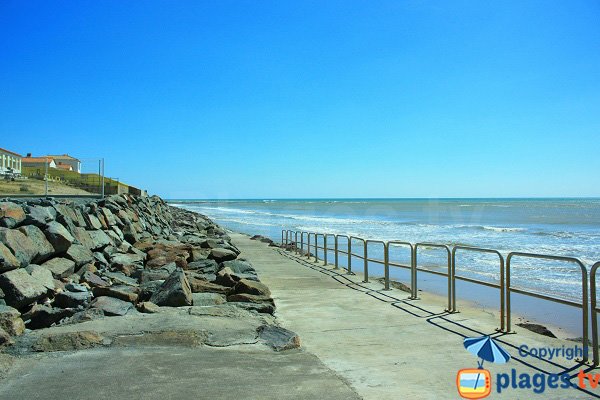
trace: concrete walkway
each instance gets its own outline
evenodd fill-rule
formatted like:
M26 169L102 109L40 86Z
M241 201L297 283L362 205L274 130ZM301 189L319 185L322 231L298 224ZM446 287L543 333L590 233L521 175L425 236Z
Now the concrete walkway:
M323 267L321 262L315 263L287 251L271 247L240 234L232 234L233 242L242 250L242 255L253 263L263 282L269 286L277 305L277 316L282 325L298 333L305 350L316 355L329 367L346 379L364 399L459 399L455 382L458 369L477 367L477 358L463 348L463 338L497 334L498 316L476 307L462 306L460 313L450 315L444 312L445 299L424 293L419 301L407 300L408 294L399 290L383 291L379 282L364 284L360 275L347 275L344 270L334 270L332 266ZM531 347L573 347L578 343L549 338L520 329L517 334L500 336L496 340L514 357L505 365L485 363L492 375L492 398L509 398L520 399L533 397L550 398L591 398L600 393L600 386L585 393L577 389L551 389L546 386L542 394L535 394L532 388L507 388L498 393L496 387L497 373L511 374L513 368L518 374L559 373L570 371L571 383L578 384L577 374L581 366L565 359L556 359L550 362L531 357L519 357L518 347L524 344Z

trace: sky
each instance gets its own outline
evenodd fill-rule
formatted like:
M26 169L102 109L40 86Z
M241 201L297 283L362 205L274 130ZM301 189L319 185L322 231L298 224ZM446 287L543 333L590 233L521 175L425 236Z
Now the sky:
M95 169L99 158L105 158L107 175L167 198L544 197L600 196L600 1L538 1L400 1L242 1L0 1L0 146L22 154L70 154L84 160L84 168Z

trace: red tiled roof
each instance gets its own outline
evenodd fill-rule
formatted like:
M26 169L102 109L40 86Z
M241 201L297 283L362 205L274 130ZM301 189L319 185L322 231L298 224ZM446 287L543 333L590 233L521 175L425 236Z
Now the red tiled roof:
M23 157L19 154L6 149L0 147L0 151L2 151L15 155L19 157Z
M52 162L53 160L53 158L49 157L26 157L22 158L22 164L29 163L46 163L46 160L48 160L48 162Z
M81 161L67 154L62 154L64 155L48 155L48 157L50 157L56 160L72 160Z

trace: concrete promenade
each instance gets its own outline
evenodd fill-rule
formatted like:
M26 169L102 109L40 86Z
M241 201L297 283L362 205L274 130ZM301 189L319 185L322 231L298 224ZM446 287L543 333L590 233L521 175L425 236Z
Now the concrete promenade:
M499 325L498 314L460 302L460 313L449 314L444 311L446 299L426 293L420 293L421 300L408 300L408 293L395 289L383 291L382 284L372 279L369 284L362 283L362 275L349 275L343 270L310 261L291 252L271 247L240 234L232 234L233 242L242 250L242 255L253 263L263 282L269 286L277 305L277 316L282 325L298 333L305 351L312 353L344 379L365 399L459 399L455 381L458 369L477 367L477 358L463 348L463 338L493 334L502 347L514 357L506 364L485 364L492 374L492 398L521 399L525 398L578 399L595 398L600 392L600 387L584 392L574 388L552 389L544 382L544 391L540 394L534 393L535 386L531 381L531 388L507 388L498 394L496 390L496 374L516 372L517 376L524 373L533 378L535 374L568 372L574 377L569 381L577 386L579 370L594 370L563 358L554 359L550 362L529 356L521 357L517 348L525 344L530 348L548 348L573 347L579 343L545 337L516 327L517 334L499 335L495 330Z

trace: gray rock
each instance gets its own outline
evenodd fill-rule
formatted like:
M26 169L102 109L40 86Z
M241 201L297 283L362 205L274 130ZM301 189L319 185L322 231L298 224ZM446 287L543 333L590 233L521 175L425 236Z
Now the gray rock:
M65 289L70 292L88 292L88 290L86 286L81 284L72 283L68 283L65 285Z
M23 317L26 321L27 328L32 329L40 329L49 327L65 318L72 316L74 314L74 310L56 308L45 305L35 304L30 311L23 315Z
M17 336L23 334L25 330L25 325L21 317L21 313L14 308L7 306L0 306L0 328L6 331L9 335L13 336Z
M188 264L188 270L195 270L204 274L216 274L219 268L217 262L211 259L203 259L205 260L194 261Z
M35 264L31 264L24 269L40 284L43 285L46 289L51 290L55 290L56 286L55 287L55 282L53 277L51 271L46 268Z
M280 327L272 325L262 325L257 330L260 339L270 346L276 351L281 351L298 348L300 347L300 339L296 333Z
M152 296L156 292L160 289L165 280L156 280L143 283L140 287L140 292L138 297L138 301L148 301Z
M152 295L150 301L160 306L169 306L174 307L185 306L189 306L193 304L192 293L191 289L185 274L183 271L178 269L170 275L168 279L163 284L159 290Z
M62 257L58 257L50 260L42 264L42 266L50 271L55 279L59 279L68 277L75 272L75 262L71 260Z
M18 225L25 220L25 214L21 206L11 202L0 202L0 226L3 227L12 228Z
M93 249L95 244L90 235L88 231L81 227L76 227L73 232L73 235L77 241L88 249Z
M256 275L256 272L252 265L246 260L233 260L229 261L224 261L221 266L230 268L235 274L249 274Z
M21 267L24 267L30 263L37 254L37 250L34 243L26 236L18 230L14 229L0 228L0 242L10 249L13 254L19 262Z
M65 257L75 262L76 267L80 267L93 261L94 259L93 253L87 248L80 244L72 244L69 248L65 254Z
M67 251L75 239L63 225L55 221L51 221L47 226L44 232L48 240L52 245L57 253L62 253Z
M40 228L44 228L48 223L56 219L56 211L53 207L37 206L26 206L26 217L24 223L26 225L34 225Z
M10 336L4 329L0 328L0 347L10 345L12 345L14 342L11 338Z
M53 305L57 307L64 308L73 308L82 307L86 305L90 302L91 298L91 293L87 292L74 292L66 291L58 293L55 297Z
M126 314L130 310L133 308L133 304L113 297L102 296L97 298L92 302L91 307L102 310L105 315L110 316L122 316Z
M215 293L203 293L192 293L193 302L194 306L209 306L222 304L226 303L226 299L224 295Z
M138 281L135 279L131 278L120 272L116 272L104 271L106 272L102 272L102 275L110 279L115 283L119 284L123 284L133 286L138 286Z
M138 299L139 288L126 285L113 285L115 286L96 287L92 290L95 297L99 297L104 296L114 297L127 302L135 303Z
M11 270L0 275L0 287L5 294L5 302L10 306L18 309L22 307L30 304L44 297L47 293L47 289L43 284L33 277L24 269Z
M99 220L95 215L86 213L85 215L84 213L84 220L85 218L87 224L87 228L90 230L98 230L102 229L102 225Z
M137 307L140 312L145 313L157 313L161 311L161 307L151 302L147 301L145 302L139 303Z
M214 260L219 263L226 261L233 260L238 257L237 256L237 255L234 251L222 248L213 248L209 254L209 258Z
M138 264L142 263L145 259L145 255L133 254L129 254L116 253L110 256L110 264L114 266L120 266L134 264Z
M18 228L19 231L29 238L32 242L34 246L37 251L37 255L32 259L32 262L37 263L41 263L52 257L55 253L55 249L47 239L43 232L37 226L33 225L25 225Z
M99 230L94 230L96 231L90 231L88 232L91 238L93 244L92 245L91 250L96 250L103 249L103 248L112 244L110 239L107 234L103 231Z
M15 257L8 247L7 247L2 243L0 243L0 273L8 271L19 268L21 265L20 261Z
M227 304L249 311L253 311L258 313L274 315L275 311L275 306L270 303L259 303L237 302L231 302L229 300Z
M96 287L100 287L109 286L109 282L108 282L97 275L93 273L88 271L83 274L81 280L82 282L86 282L89 286L93 288Z

